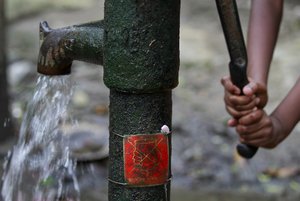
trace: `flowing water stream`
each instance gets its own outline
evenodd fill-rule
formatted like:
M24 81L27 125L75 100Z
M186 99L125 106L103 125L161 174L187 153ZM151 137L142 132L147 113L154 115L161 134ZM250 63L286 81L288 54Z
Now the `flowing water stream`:
M3 185L1 193L4 201L79 201L79 188L75 173L76 164L69 156L69 149L61 128L64 123L71 118L68 115L67 110L72 94L72 83L71 76L47 76L39 75L34 93L32 99L28 102L27 110L23 119L19 134L19 138L17 143L8 155L4 166Z

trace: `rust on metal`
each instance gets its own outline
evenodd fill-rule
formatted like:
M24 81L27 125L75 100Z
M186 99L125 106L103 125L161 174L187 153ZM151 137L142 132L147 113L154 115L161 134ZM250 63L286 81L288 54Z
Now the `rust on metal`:
M75 60L85 61L91 63L98 64L102 65L103 61L103 55L102 51L103 45L103 34L104 30L102 21L98 21L84 24L71 26L58 29L51 29L46 21L40 23L40 49L38 59L37 71L42 74L49 75L63 75L70 74L71 70L72 62Z
M63 75L70 74L71 72L72 59L67 57L64 49L67 47L63 47L64 43L60 42L64 36L65 36L66 32L56 31L54 31L49 27L47 22L41 22L40 25L40 38L41 46L38 58L38 72L42 74L51 75Z

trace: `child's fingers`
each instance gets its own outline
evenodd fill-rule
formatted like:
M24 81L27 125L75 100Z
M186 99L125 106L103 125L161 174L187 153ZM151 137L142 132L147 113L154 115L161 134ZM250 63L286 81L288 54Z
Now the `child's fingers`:
M257 103L260 101L256 99L258 98L254 99L247 104L241 105L236 105L235 108L237 111L256 110L257 108Z
M230 119L227 121L227 125L230 127L234 127L238 125L238 121L235 119Z
M227 111L233 118L238 119L242 117L243 116L247 115L253 111L254 110L249 110L239 111L232 107L227 105L226 108Z
M257 147L262 147L262 145L266 143L265 141L267 140L263 138L259 138L259 137L255 139L251 140L241 137L240 140L240 142L246 144L251 145Z
M245 95L250 97L256 94L257 90L258 87L256 83L252 82L250 82L243 88L243 92Z
M221 83L224 87L225 91L226 91L232 94L239 95L241 93L239 88L234 85L231 80L230 77L226 76L221 79Z
M224 99L225 105L230 107L237 111L242 111L253 110L256 106L256 100L252 100L250 97L244 96L239 96L227 94L225 94Z
M259 122L264 116L265 114L263 110L253 110L252 112L247 115L243 116L239 119L239 124L246 126L248 126L248 129L250 129L249 125L252 125L258 123L258 122L262 124L266 122ZM258 130L260 127L259 125L255 125Z
M265 135L266 132L270 132L269 131L265 131L261 130L248 136L241 136L240 139L241 142L247 144L252 145L258 147L270 148L274 148L276 145L277 144L273 143L273 139L267 135Z
M259 102L257 104L258 108L263 108L266 104L268 100L267 87L265 84L252 81L251 77L250 79L249 77L250 82L243 88L243 93L247 96L254 96L258 98L259 98Z
M253 100L254 102L254 97L242 96L241 96L232 95L228 97L228 103L229 103L234 106L244 106L250 104Z

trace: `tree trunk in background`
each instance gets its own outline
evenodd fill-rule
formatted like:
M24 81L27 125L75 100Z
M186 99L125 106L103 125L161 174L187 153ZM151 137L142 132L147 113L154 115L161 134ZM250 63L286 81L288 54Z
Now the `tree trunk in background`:
M6 64L7 64L6 57L6 44L5 13L5 4L4 0L0 0L0 143L9 138L13 136L13 132L12 123L10 116L9 109L9 99L7 85Z

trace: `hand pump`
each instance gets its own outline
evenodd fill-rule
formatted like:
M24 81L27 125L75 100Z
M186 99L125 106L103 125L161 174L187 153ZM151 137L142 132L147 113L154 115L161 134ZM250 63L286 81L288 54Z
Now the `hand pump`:
M171 130L171 120L172 108L171 91L178 83L179 51L179 22L180 0L141 0L133 1L105 0L105 9L104 62L104 82L110 89L110 156L109 179L109 200L131 201L135 200L148 201L170 201L171 157L171 133L161 133L161 127L166 124Z
M110 133L109 148L109 201L170 201L171 160L171 148L172 108L172 89L176 87L178 83L179 57L179 28L180 0L138 0L134 1L112 0L105 0L105 20L101 21L68 27L55 30L50 28L46 22L41 23L40 29L41 45L38 66L38 72L47 75L63 75L71 73L72 60L79 60L104 65L104 83L110 90L110 101L109 112L110 118L109 129Z

